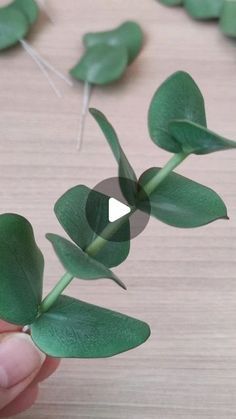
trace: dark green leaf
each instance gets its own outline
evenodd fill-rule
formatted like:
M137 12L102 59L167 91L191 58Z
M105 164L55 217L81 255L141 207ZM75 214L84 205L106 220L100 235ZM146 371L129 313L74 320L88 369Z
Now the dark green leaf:
M222 218L227 218L227 210L223 201L214 191L202 185L173 172L166 178L150 196L151 214L156 218L167 224L181 228L192 228L202 226ZM151 168L144 173L140 179L140 184L143 186L155 175L162 169L158 168ZM145 201L140 202L139 208L145 211L146 209L146 204Z
M39 13L39 8L35 0L14 0L12 4L10 6L15 8L21 12L25 15L29 23L32 24L37 20Z
M55 206L55 212L59 221L72 240L83 250L84 250L96 239L97 235L90 227L87 219L86 210L86 204L91 190L85 186L80 185L73 188L66 192L57 202ZM127 237L127 229L129 229L129 222L127 222L114 237L114 241L111 240L106 243L103 249L96 254L95 259L110 268L118 265L126 259L129 253L130 245L130 241L122 241L122 238ZM103 211L98 211L98 207L94 206L94 217L97 217L97 223L103 226L104 220L106 221L107 217L107 213L103 215ZM105 199L101 193L101 201L100 205L103 209L103 204Z
M91 47L87 49L77 65L70 71L71 75L75 78L82 81L86 81L90 83L95 84L101 85L110 83L119 79L123 74L127 66L128 61L128 57L126 48L121 45L113 46L108 45L104 44L100 44Z
M174 121L170 122L169 127L169 131L172 136L177 140L183 150L187 153L202 154L206 154L218 151L236 148L236 142L226 139L211 131L206 128L193 123L188 121L181 120L179 121Z
M44 264L43 257L35 242L33 231L29 222L21 216L12 214L4 214L0 216L0 318L11 323L22 325L30 324L35 319L42 296L42 287Z
M52 243L54 249L57 255L65 269L75 277L87 280L91 280L103 278L107 278L111 279L124 289L126 289L125 285L120 280L111 270L104 265L97 261L86 253L80 248L75 245L69 241L57 235L53 234L47 234L46 236L48 240Z
M154 143L166 150L174 153L178 153L182 151L180 144L171 135L168 128L171 120L176 119L185 119L206 126L206 122L204 102L201 92L189 74L180 71L180 72L175 73L164 82L155 93L150 106L148 118L149 132Z
M102 44L106 44L112 46L117 45L121 45L125 47L128 52L128 62L129 64L136 58L140 51L142 46L143 40L143 34L141 28L136 22L128 21L119 26L119 27L113 30L102 32L93 33L89 33L84 36L84 45L88 48L97 45Z
M21 39L25 37L29 29L29 24L28 20L25 15L15 8L10 6L0 8L0 50L2 50L12 46L18 43Z
M227 0L228 1L224 1L220 21L220 26L224 34L231 37L236 37L236 2Z
M196 19L214 19L219 17L221 13L224 1L225 0L184 0L184 4L186 9L191 16Z
M149 326L145 323L127 316L99 307L65 296L61 296L50 310L38 318L32 326L32 339L41 350L47 354L54 357L73 358L101 358L110 357L137 347L146 341L150 335L150 331Z
M130 205L133 205L136 199L137 187L137 177L124 152L120 145L119 140L116 133L114 129L103 113L95 109L90 109L90 113L92 114L96 121L99 125L107 140L115 157L119 167L119 176L121 180L120 185L124 195ZM125 182L125 178L131 181L132 182Z
M168 6L178 6L183 4L184 0L158 0L163 4L164 4Z

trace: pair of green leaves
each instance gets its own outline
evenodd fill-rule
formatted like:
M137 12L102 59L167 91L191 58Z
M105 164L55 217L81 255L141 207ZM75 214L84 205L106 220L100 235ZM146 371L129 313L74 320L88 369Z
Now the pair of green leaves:
M44 260L41 252L37 246L31 225L25 218L15 214L2 214L0 220L0 318L11 323L19 325L30 325L32 339L39 348L49 355L56 357L70 357L95 358L112 356L138 346L150 336L150 330L147 324L127 316L62 295L47 313L40 313L39 307L42 300L42 295ZM84 269L84 277L88 277L82 256L76 255L81 263L81 269ZM93 272L95 277L100 268L100 275L107 274L101 271L101 267L97 266L97 272Z
M35 0L15 0L7 6L0 8L0 50L8 48L16 44L25 37L30 29L31 25L36 21L39 13L39 9L37 4Z
M178 6L183 5L191 17L195 19L199 20L220 19L220 27L222 31L225 35L235 37L236 35L236 2L231 0L159 0L164 4L168 6Z
M86 34L83 39L86 50L79 62L70 72L73 77L79 80L93 84L101 85L110 83L119 79L125 71L128 65L132 63L141 50L143 40L143 36L141 28L137 23L130 21L124 23L115 29L110 31Z

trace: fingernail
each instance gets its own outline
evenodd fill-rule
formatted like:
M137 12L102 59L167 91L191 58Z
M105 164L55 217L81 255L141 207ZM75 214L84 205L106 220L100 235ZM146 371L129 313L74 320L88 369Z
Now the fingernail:
M22 333L10 333L0 343L0 388L7 389L17 384L25 379L41 367L45 360L46 356L42 353L39 350L34 344L30 336Z

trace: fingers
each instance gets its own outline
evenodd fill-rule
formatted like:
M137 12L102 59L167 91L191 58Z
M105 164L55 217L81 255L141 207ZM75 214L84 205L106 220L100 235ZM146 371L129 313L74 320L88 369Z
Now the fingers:
M35 402L37 398L38 394L38 386L36 385L30 385L27 389L22 392L12 403L4 408L0 411L0 418L4 418L11 417L24 411L30 408Z
M20 328L22 327L18 326L4 322L5 321L0 320L0 333L7 332L16 331L22 329Z
M0 342L0 411L22 393L36 377L46 358L33 343L31 339L27 334L19 333L11 333L7 335L3 335L4 337Z
M55 372L58 367L60 363L60 359L56 358L47 357L41 369L36 377L34 382L37 383L41 382L46 379Z

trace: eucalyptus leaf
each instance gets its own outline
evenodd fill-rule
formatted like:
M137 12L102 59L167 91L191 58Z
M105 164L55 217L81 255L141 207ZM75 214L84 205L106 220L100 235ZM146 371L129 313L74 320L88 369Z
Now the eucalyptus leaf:
M169 125L169 131L171 135L176 139L181 146L183 151L187 153L192 153L201 155L224 150L236 148L236 142L226 139L211 131L206 128L193 123L188 121L180 120L171 121Z
M10 6L15 8L22 12L26 17L29 23L32 24L37 20L39 13L39 8L37 2L34 0L14 0L11 4Z
M32 323L37 315L39 305L42 298L42 288L44 264L44 260L41 252L35 242L33 231L29 222L24 218L18 215L12 214L4 214L0 216L0 318L11 323L20 325L24 325Z
M57 202L55 206L55 212L58 219L62 226L73 241L84 251L98 236L91 228L87 220L86 207L87 201L91 190L85 186L79 185L66 192ZM120 264L128 257L130 246L130 241L123 241L123 237L127 237L127 228L129 231L129 221L127 221L119 231L114 236L115 241L109 240L104 246L94 257L98 261L110 268ZM97 223L103 226L104 222L107 218L107 214L98 211L98 207L94 206L94 217L97 217ZM106 209L106 205L103 205L107 198L101 195L100 206Z
M135 173L124 152L120 144L116 133L113 127L107 119L103 113L96 109L90 109L90 112L100 127L107 140L107 141L110 146L116 160L118 164L119 169L120 185L122 191L129 204L132 205L136 202L137 186L137 178ZM126 182L126 179L130 180L132 182Z
M221 29L225 35L232 37L236 37L236 2L231 0L225 0L223 6L220 21L220 25Z
M169 133L169 124L171 120L178 119L184 119L206 126L206 121L204 101L203 97L198 87L190 75L185 72L179 71L170 76L157 90L151 102L148 115L148 123L150 136L155 144L168 151L175 153L181 152L182 148L178 141Z
M221 13L224 1L225 0L184 0L184 4L187 11L193 18L198 19L214 19L219 18L219 17Z
M70 71L71 75L78 80L86 81L92 84L102 85L110 83L115 81L119 79L123 74L127 66L128 61L128 57L126 48L122 45L118 45L112 46L104 44L100 44L91 47L87 49L77 65Z
M31 328L32 338L36 345L44 352L49 355L54 357L73 358L101 358L110 357L137 347L146 341L150 335L150 327L145 323L130 317L93 305L65 296L61 296L49 311L39 317L34 323Z
M12 46L16 44L25 37L29 29L29 23L27 17L21 12L17 8L10 6L0 8L0 50L3 50Z
M135 22L131 21L127 21L122 24L115 29L103 32L90 33L86 34L83 39L85 47L89 48L96 45L105 44L112 46L122 45L127 49L128 53L128 63L132 63L139 53L142 47L143 41L143 35L141 27Z
M163 4L169 6L179 6L183 4L184 0L158 0Z
M211 189L175 173L173 171L156 189L150 196L148 204L151 206L151 215L168 225L181 228L193 228L202 226L210 223L218 219L227 219L227 210L224 203L220 197ZM151 168L144 173L139 180L142 187L146 183L162 169L159 168ZM138 205L141 210L146 211L147 202L143 201Z
M122 281L109 269L104 265L91 257L80 248L69 241L55 234L47 234L46 236L48 240L52 243L54 249L57 255L65 269L75 277L86 280L91 280L103 278L107 278L111 279L124 289L126 288Z

